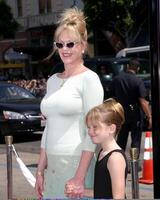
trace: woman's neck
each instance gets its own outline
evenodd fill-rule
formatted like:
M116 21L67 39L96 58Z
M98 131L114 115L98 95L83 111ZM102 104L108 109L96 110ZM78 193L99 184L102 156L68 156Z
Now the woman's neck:
M68 78L75 75L79 74L87 70L87 68L82 64L84 63L79 63L79 64L72 66L74 65L65 65L65 71L62 73L61 73L60 77L63 78Z

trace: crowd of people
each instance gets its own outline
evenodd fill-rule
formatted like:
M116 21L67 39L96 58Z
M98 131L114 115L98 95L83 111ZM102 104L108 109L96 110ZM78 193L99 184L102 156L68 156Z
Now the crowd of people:
M44 96L46 92L46 79L44 78L40 78L42 79L35 79L27 80L23 79L8 81L9 82L13 83L28 90L35 96L39 98L45 97Z

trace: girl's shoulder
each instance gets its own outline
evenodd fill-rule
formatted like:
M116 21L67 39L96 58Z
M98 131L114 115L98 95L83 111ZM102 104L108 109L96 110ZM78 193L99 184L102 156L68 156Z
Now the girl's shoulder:
M127 163L127 158L124 151L121 149L117 149L115 150L114 150L108 153L108 162L112 165L116 165L118 163L123 163L121 162Z
M126 154L125 154L124 150L120 149L114 149L116 150L112 150L112 151L108 153L108 157L112 156L110 155L115 156L120 156L121 155L126 158Z

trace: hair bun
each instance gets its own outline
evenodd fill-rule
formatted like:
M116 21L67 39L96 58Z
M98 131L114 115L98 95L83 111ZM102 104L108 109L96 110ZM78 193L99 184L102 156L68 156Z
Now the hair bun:
M82 11L75 7L75 8L66 9L61 15L59 20L58 23L61 24L71 25L75 25L81 22L81 23L85 23L85 17Z

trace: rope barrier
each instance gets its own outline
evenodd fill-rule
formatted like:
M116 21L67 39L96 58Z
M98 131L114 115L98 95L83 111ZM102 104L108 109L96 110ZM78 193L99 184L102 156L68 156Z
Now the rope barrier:
M8 189L8 200L11 200L12 198L12 150L14 154L17 162L20 168L22 173L26 179L31 185L33 187L35 187L35 184L36 180L32 173L31 172L20 158L16 150L14 145L12 143L13 139L12 136L6 136L5 138L6 142L7 152L7 175L8 185L7 183ZM136 148L131 148L130 154L131 156L131 160L130 162L131 166L132 184L132 195L133 199L138 198L139 198L139 194L138 175L138 153Z
M16 150L13 144L12 145L12 149L16 158L17 163L18 163L20 168L22 172L22 173L26 179L31 185L33 187L35 187L35 184L36 180L32 173L31 172L26 166L20 158L17 152L16 151Z

